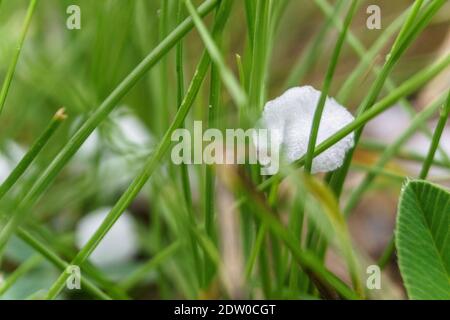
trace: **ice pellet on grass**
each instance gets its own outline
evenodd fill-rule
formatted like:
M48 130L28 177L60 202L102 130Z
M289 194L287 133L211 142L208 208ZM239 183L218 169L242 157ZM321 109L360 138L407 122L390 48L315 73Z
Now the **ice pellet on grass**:
M314 115L321 92L310 86L303 86L289 89L279 97L266 103L260 123L265 128L269 129L274 140L275 152L281 152L281 158L290 163L294 162L304 156L307 150L310 133ZM332 98L327 97L321 120L317 138L316 146L334 134L355 119L351 113ZM312 166L312 173L333 171L342 165L346 153L354 144L354 134L351 133L318 156L314 158ZM260 144L257 148L266 148L266 145Z

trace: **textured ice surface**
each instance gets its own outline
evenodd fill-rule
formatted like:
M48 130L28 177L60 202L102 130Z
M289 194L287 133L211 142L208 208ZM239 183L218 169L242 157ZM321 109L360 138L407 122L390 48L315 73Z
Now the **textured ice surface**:
M138 243L135 226L132 216L125 211L102 240L98 246L90 256L92 262L100 266L106 266L122 264L132 259L137 252ZM85 245L90 238L101 224L112 208L105 207L96 210L83 217L79 222L76 229L76 243L79 248Z
M261 120L261 125L270 130L274 141L275 150L281 150L281 158L290 163L302 157L306 153L308 144L311 127L317 104L321 93L310 86L303 86L289 89L279 97L266 103ZM328 97L325 104L319 129L316 146L331 136L354 119L352 115L342 106L337 103L333 98ZM312 165L312 173L333 171L342 165L345 154L354 145L354 135L352 133L315 158ZM259 144L258 149L267 147L263 144Z

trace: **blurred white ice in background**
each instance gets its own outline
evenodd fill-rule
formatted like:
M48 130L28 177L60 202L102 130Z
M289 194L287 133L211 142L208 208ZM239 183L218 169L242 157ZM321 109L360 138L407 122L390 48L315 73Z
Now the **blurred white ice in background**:
M154 139L152 135L150 135L149 131L142 122L142 121L135 116L129 113L124 113L114 114L113 120L117 126L118 139L113 141L123 148L122 150L125 152L129 150L130 146L138 151L142 151L147 154L154 142Z
M283 158L290 163L301 158L307 151L311 128L314 115L321 92L310 86L303 86L289 89L280 96L266 103L260 123L262 127L269 129L275 141L274 146L276 152L280 150ZM317 138L316 146L331 136L354 119L350 112L345 108L336 102L333 98L327 97L324 108L321 120ZM314 159L311 173L333 171L342 165L346 153L354 144L353 132ZM257 147L260 152L267 149L267 144L259 144Z
M431 142L430 137L425 136L425 134L421 132L417 132L409 141L405 146L410 150L416 152L422 155L422 156L426 156L429 150L430 144ZM450 129L447 125L443 130L439 145L441 149L447 153L450 157ZM434 132L438 121L434 119L428 126L431 132ZM435 157L437 159L443 160L441 152L437 151Z
M411 117L403 107L397 104L387 110L369 122L366 126L364 134L371 139L375 140L387 145L391 144L411 125ZM431 141L429 136L426 136L423 132L418 130L404 145L401 150L411 151L424 157L428 154ZM415 178L419 175L422 165L420 162L406 161L399 161L407 171L408 175ZM448 122L441 136L439 147L450 157L450 130ZM446 175L449 176L450 172L447 170L433 166L429 173L429 177ZM437 119L428 122L427 125L431 133L433 133L437 124ZM442 152L439 150L436 150L435 159L443 160Z
M79 160L86 161L90 161L94 160L96 155L100 152L101 148L101 141L100 135L98 130L96 128L91 134L85 141L77 152L75 156L76 159Z
M426 157L429 151L430 146L431 142L430 138L426 136L423 132L417 132L408 142L405 147L407 149ZM439 160L443 160L444 158L442 152L443 150L450 159L450 129L448 125L444 128L439 144L440 149L436 151L434 159ZM449 177L450 175L450 170L444 168L440 168L436 166L432 166L429 172L428 177L433 178L440 178L444 176ZM420 163L416 163L408 162L406 165L411 172L416 176L419 174L422 166ZM437 120L434 120L428 124L429 128L433 133L437 124Z
M97 168L100 181L98 181L99 187L104 192L113 193L127 186L137 173L142 166L146 156L149 155L154 146L155 140L145 125L141 120L125 107L122 107L111 115L108 121L104 123L100 129L96 129L88 138L78 151L73 162L76 170L82 171Z
M2 154L0 154L0 183L4 182L4 181L8 176L10 173L12 169L9 159Z
M124 212L102 240L90 257L91 261L98 266L108 266L124 264L132 260L138 251L138 243L137 232L134 219L128 212ZM78 222L75 233L76 241L76 245L80 248L84 246L99 227L112 208L108 207L103 207L91 212L86 215Z
M387 143L391 143L395 141L409 126L411 121L411 117L405 109L405 108L398 104L396 104L385 111L367 123L365 127L365 134L370 136L381 142Z
M25 154L25 150L21 146L15 142L11 140L7 140L2 146L0 150L0 183L3 183L4 181L9 175Z
M113 153L126 155L130 153L137 154L141 154L145 155L149 153L155 142L153 137L142 121L124 107L111 114L108 122L104 123L101 128L94 130L78 151L76 157L87 160L92 160L98 154L107 150ZM79 126L79 120L74 124Z

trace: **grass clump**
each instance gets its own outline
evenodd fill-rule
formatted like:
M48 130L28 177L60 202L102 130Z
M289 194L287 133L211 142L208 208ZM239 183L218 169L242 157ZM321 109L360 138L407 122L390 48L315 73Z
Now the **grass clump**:
M65 25L67 1L28 1L28 10L21 1L0 1L2 49L11 53L0 60L0 75L3 80L0 95L0 171L4 163L7 178L0 185L0 269L5 279L0 285L0 296L5 299L35 297L49 299L87 297L95 299L240 298L296 299L311 298L334 299L399 298L393 292L403 291L403 282L392 280L383 273L383 288L375 293L366 284L366 266L377 264L394 272L404 272L391 259L396 248L394 234L377 240L377 252L370 251L357 229L371 227L350 224L349 219L365 219L372 196L381 196L377 210L388 210L388 203L398 203L401 183L411 178L435 180L431 173L438 168L448 173L450 167L445 144L450 95L446 86L425 106L419 106L415 97L425 93L431 79L449 70L450 58L423 34L433 31L443 47L450 19L446 0L417 0L409 7L399 8L388 1L382 1L383 22L381 31L366 29L366 1L217 0L106 1L101 4L86 0L75 1L83 16L81 30L68 30ZM181 128L192 131L194 121L204 121L204 128L219 130L258 128L267 102L293 86L315 86L320 92L305 142L306 152L271 176L260 175L260 164L176 165L171 161L172 133ZM126 210L132 214L139 242L137 256L120 265L104 266L94 264L88 259ZM401 104L411 118L402 134L390 142L373 140L365 127L396 104ZM325 174L312 170L315 159L351 134L355 142L339 168ZM354 115L354 119L323 139L320 135L328 100L333 97ZM99 207L112 208L84 246L76 247L76 228L81 218ZM140 131L134 126L116 131L123 110L127 112L152 140L149 144L139 142ZM70 274L65 270L70 266L80 266L82 290L65 290ZM422 132L429 143L422 154L406 149L406 143ZM403 164L406 159L422 168L417 173ZM282 120L294 122L306 118L297 113ZM12 157L11 145L20 147L20 157ZM428 125L431 118L438 118L435 128ZM439 182L445 187L449 177L444 175ZM362 180L357 184L353 181L362 174Z

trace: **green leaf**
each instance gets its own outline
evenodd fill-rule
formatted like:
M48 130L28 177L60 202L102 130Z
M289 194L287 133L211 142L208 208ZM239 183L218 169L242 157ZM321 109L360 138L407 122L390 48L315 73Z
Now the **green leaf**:
M411 180L406 183L402 190L398 211L396 231L396 243L400 269L408 295L410 299L450 299L450 284L449 280L450 270L450 245L449 236L450 195L448 191L422 180Z

